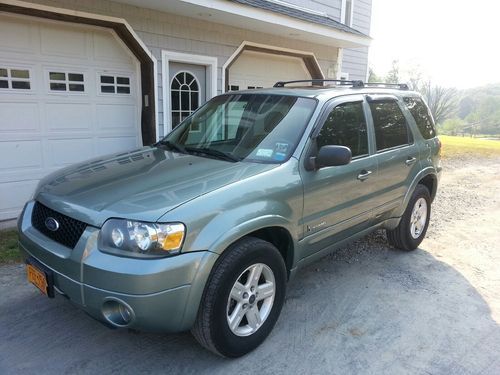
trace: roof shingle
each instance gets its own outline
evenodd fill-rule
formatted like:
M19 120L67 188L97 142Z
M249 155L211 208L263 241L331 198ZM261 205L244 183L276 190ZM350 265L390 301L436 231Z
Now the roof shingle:
M296 7L286 5L275 2L264 0L228 0L233 2L277 13L305 21L329 27L345 32L362 36L366 36L366 35L358 31L335 20L330 16L324 13L315 12L313 11L309 12Z

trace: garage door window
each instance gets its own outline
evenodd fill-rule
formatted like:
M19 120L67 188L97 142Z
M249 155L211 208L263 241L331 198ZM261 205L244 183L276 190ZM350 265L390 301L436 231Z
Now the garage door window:
M20 69L4 67L0 67L0 89L23 90L31 90L30 71L26 69Z
M130 94L130 78L128 77L112 75L100 75L100 92L103 94Z
M200 95L199 84L196 78L191 73L183 71L185 72L180 72L172 79L171 88L172 123L173 128L190 115L198 108ZM191 131L195 132L200 131L198 124L193 124Z
M51 71L49 73L49 77L50 91L59 92L84 92L84 74L80 73L71 72L67 72Z

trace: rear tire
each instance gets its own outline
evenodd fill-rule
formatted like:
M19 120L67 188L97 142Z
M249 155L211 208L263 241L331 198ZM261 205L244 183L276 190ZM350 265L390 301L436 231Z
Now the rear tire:
M407 251L411 251L416 249L424 239L429 223L431 208L431 200L429 190L424 185L418 184L409 202L398 226L393 230L386 230L388 240L389 244L396 248Z
M225 357L238 357L248 353L261 344L272 330L280 314L284 301L286 286L286 270L283 258L275 246L263 240L252 237L246 237L232 245L223 253L213 269L206 286L200 305L196 321L191 331L193 335L200 344L212 352Z

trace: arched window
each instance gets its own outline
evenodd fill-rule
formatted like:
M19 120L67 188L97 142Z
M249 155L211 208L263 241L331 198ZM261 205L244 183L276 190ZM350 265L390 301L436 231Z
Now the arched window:
M171 83L171 102L172 124L172 128L175 128L180 122L186 118L198 108L200 99L200 86L195 76L190 73L185 71L181 71L174 76Z

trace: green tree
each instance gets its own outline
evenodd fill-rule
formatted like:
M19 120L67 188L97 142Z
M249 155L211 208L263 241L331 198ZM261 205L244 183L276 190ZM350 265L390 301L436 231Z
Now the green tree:
M392 66L387 75L385 78L385 82L388 83L399 83L400 81L399 61L397 60L393 60L392 62Z
M370 67L369 70L368 78L368 82L381 82L384 80L379 76L377 75L372 67Z

